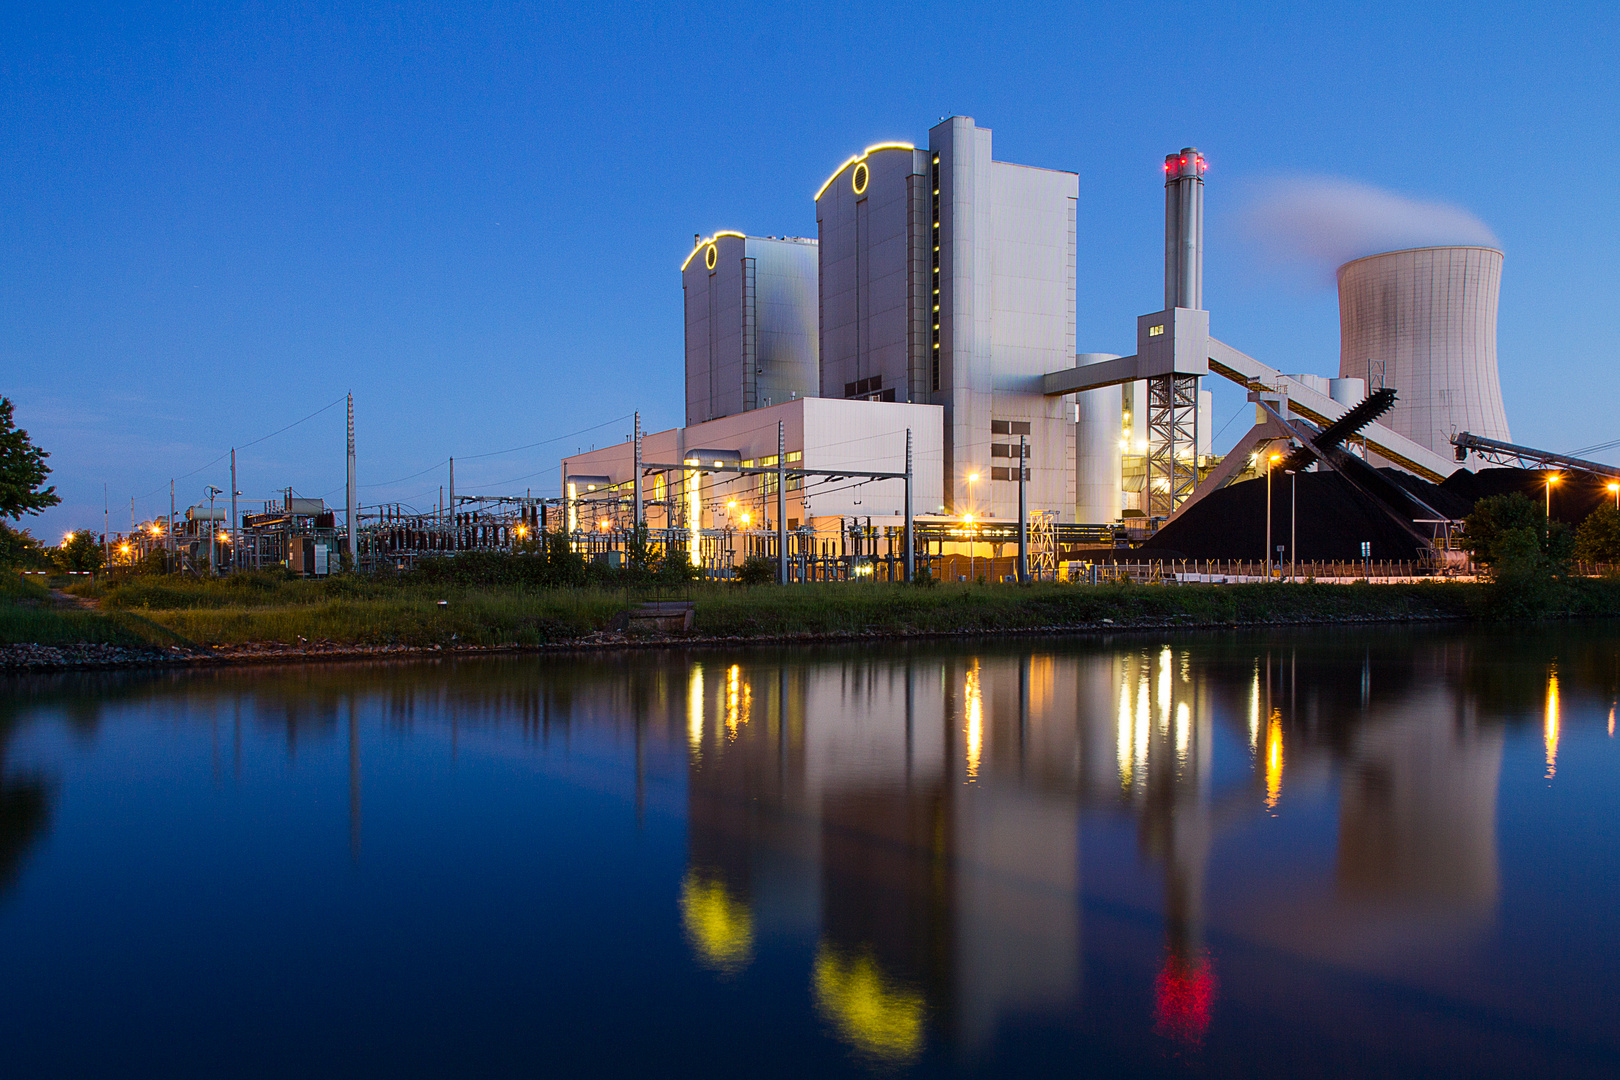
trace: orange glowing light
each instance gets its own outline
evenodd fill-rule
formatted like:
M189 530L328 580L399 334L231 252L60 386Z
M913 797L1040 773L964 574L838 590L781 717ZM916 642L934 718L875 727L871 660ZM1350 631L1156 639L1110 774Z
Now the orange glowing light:
M1556 669L1549 671L1544 724L1544 740L1546 755L1546 778L1551 779L1556 773L1556 760L1560 735L1561 717L1559 685Z
M1281 782L1284 766L1284 751L1282 738L1280 713L1274 710L1268 722L1266 735L1265 778L1267 796L1265 802L1266 809L1275 809L1280 799Z
M600 531L605 532L609 530L610 526L609 520L604 518L605 519L600 519L598 523Z

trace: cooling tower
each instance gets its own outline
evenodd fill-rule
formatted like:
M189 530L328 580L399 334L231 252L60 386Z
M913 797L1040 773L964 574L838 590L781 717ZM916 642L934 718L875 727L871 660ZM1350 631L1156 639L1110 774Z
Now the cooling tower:
M1341 322L1341 378L1369 379L1369 389L1376 388L1381 363L1383 385L1397 390L1398 402L1382 423L1439 454L1451 454L1450 435L1464 430L1498 440L1509 440L1497 366L1496 329L1503 252L1485 247L1433 247L1391 252L1354 260L1338 269Z

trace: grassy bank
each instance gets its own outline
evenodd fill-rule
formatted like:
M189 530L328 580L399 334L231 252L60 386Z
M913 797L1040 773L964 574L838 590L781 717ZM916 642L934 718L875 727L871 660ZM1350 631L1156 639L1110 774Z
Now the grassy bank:
M135 646L168 636L153 628L136 630L137 619L109 618L99 612L61 606L43 585L14 573L0 573L0 644L25 642L49 645L96 643Z
M43 588L14 584L0 608L0 641L49 643L82 641L211 647L277 643L288 646L322 643L349 646L537 646L575 641L619 626L624 612L642 596L622 590L481 588L350 578L306 581L244 575L226 582L142 577L122 584L74 585L73 592L98 601L99 611L52 609ZM1104 626L1204 626L1479 617L1489 613L1489 586L1440 582L1404 585L1343 584L1124 586L1035 585L1026 587L953 585L924 588L879 584L830 584L781 588L695 587L685 594L696 602L695 634L704 637L764 638L1005 632ZM1620 580L1574 581L1553 615L1620 616Z

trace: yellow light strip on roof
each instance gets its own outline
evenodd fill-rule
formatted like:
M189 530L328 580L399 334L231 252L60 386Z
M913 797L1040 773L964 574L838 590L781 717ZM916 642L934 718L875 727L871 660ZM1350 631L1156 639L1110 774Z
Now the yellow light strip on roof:
M846 169L864 160L871 154L878 151L887 149L916 150L913 144L901 142L884 142L867 147L861 154L853 156L842 164L826 181L816 193L813 201L818 201L835 179Z
M723 230L717 232L710 237L700 239L681 265L681 270L684 271L692 259L707 246L720 238L729 236L746 239L746 234L734 231Z

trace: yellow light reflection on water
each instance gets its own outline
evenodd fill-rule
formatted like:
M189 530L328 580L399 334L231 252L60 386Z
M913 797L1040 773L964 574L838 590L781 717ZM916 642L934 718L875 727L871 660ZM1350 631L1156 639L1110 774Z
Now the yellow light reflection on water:
M1128 792L1131 785L1133 774L1131 750L1134 730L1128 681L1122 678L1120 686L1120 699L1117 729L1117 756L1122 792Z
M967 775L970 782L977 778L981 760L983 732L983 712L979 665L976 660L967 673L965 683L965 703L967 750Z
M1168 732L1171 710L1172 688L1172 650L1168 647L1163 647L1159 658L1158 697L1160 731Z
M1265 778L1267 795L1265 805L1267 809L1274 809L1279 802L1284 762L1284 755L1280 714L1274 710L1268 721L1266 733Z
M1560 729L1560 707L1559 684L1556 668L1551 668L1548 677L1544 729L1544 738L1546 754L1546 777L1550 779L1555 775Z
M819 949L813 965L812 987L817 1009L834 1025L841 1037L862 1052L889 1062L901 1062L915 1057L923 1048L925 1007L921 994L888 978L870 955L860 955L844 958L824 944Z
M701 664L693 664L690 672L687 709L688 713L688 735L690 749L695 753L700 750L703 736L704 682Z
M751 687L741 681L739 665L732 665L727 672L725 722L728 740L735 740L739 727L749 722L751 710Z
M1248 722L1249 745L1252 755L1258 751L1261 703L1259 662L1256 658L1250 694Z
M1190 741L1190 707L1185 701L1177 704L1175 727L1175 748L1178 765L1185 765Z
M1145 777L1146 763L1152 719L1149 682L1149 678L1145 666L1138 685L1137 711L1134 727L1134 752L1133 759L1135 770L1139 776Z
M707 880L695 871L689 871L682 883L680 902L683 927L699 961L722 974L732 975L742 970L751 961L754 933L751 911L746 903L732 895L723 883L717 880Z

